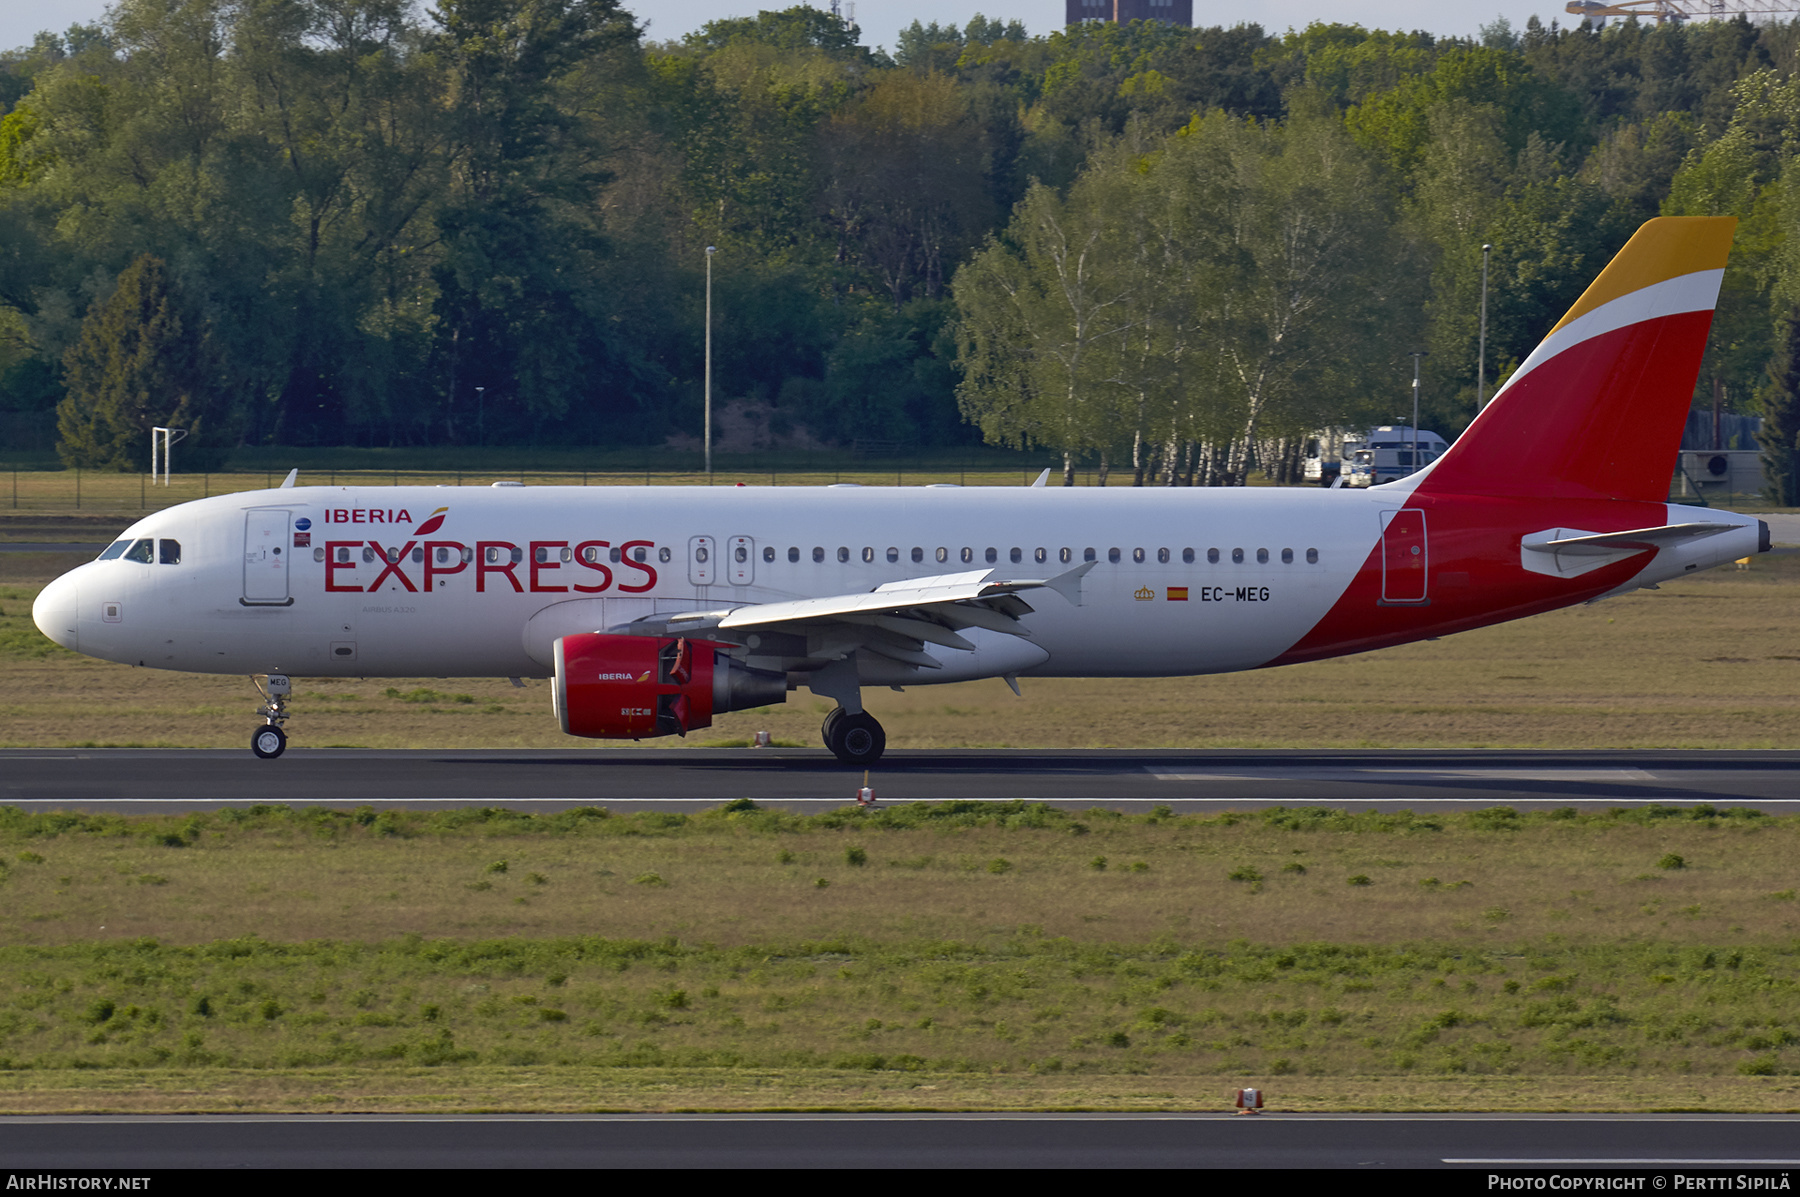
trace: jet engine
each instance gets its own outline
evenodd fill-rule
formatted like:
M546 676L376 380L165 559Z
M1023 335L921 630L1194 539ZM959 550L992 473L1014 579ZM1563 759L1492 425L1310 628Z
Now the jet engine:
M727 656L727 645L695 639L584 633L561 637L554 642L554 706L564 733L591 738L637 739L685 733L709 726L716 714L786 701L786 674L751 669Z

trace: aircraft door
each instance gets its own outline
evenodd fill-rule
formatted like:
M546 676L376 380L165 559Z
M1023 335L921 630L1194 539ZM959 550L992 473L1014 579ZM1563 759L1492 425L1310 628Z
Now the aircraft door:
M716 548L713 537L705 536L690 537L689 570L690 583L695 586L711 586L716 580Z
M252 509L246 512L243 590L242 602L246 605L289 605L292 601L289 590L289 559L291 555L290 510Z
M1428 600L1428 580L1429 560L1425 513L1418 508L1382 512L1382 604L1425 604Z
M728 543L728 568L731 585L745 586L754 584L756 546L753 538L742 536L733 536Z

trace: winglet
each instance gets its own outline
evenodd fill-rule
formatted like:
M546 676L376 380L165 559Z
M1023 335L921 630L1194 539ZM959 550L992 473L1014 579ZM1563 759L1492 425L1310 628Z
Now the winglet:
M298 468L290 469L290 471L278 488L279 489L287 489L292 488L296 485L298 473Z
M1080 581L1098 562L1089 561L1045 581L1044 586L1054 590L1075 606L1082 606Z
M1047 466L1041 473L1035 481L1030 484L1032 488L1043 488L1047 486L1047 482L1050 475L1050 470Z

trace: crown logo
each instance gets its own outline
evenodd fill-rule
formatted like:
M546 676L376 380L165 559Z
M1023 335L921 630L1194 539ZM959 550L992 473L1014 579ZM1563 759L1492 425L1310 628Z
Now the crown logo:
M1147 587L1141 588L1134 592L1134 598L1138 601L1152 601L1155 597L1155 591Z

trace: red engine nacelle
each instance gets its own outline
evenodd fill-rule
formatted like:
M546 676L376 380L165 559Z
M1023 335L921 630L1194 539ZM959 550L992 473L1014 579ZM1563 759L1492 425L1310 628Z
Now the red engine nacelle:
M554 704L562 729L566 734L594 738L642 739L709 727L715 714L786 701L786 675L747 668L726 655L727 645L693 639L587 633L562 637L555 642Z

